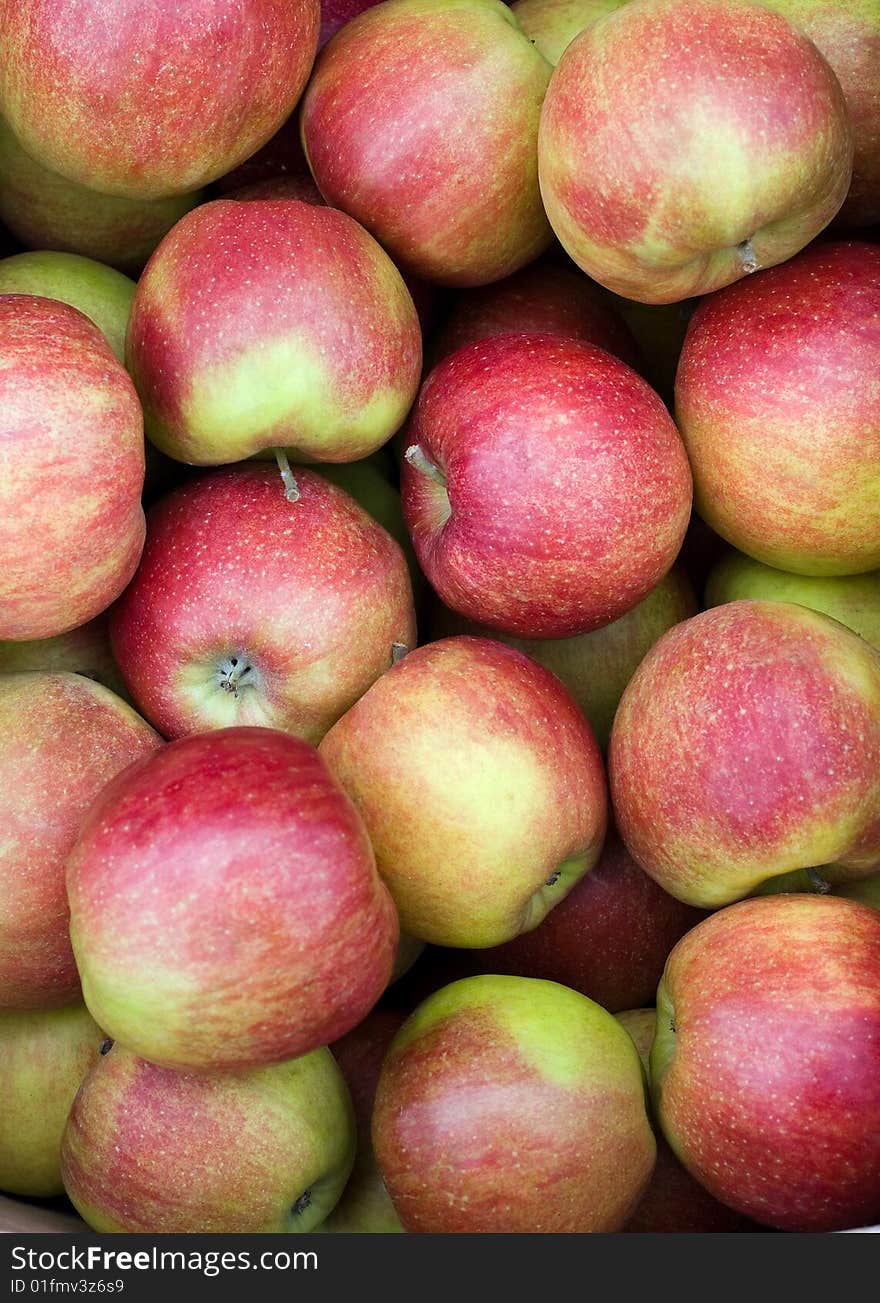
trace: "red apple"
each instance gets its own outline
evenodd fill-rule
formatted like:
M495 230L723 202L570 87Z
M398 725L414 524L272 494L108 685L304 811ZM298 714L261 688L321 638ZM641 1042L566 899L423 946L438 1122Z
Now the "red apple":
M681 439L662 401L631 369L596 346L546 335L507 335L468 345L438 364L424 384L408 428L401 485L405 518L422 568L442 600L458 613L502 632L528 638L567 638L610 623L646 597L672 567L689 519L692 481Z
M184 7L172 0L78 0L75 5L59 5L53 0L17 0L0 27L0 60L4 69L0 106L26 151L46 167L92 189L129 198L152 199L193 190L228 171L263 145L292 112L309 74L317 46L319 0L191 0Z
M21 243L30 249L68 252L83 255L133 275L139 273L155 248L172 226L203 199L203 191L156 200L130 199L101 194L50 171L31 159L15 138L7 123L0 117L0 218Z
M326 200L361 221L407 272L448 285L482 285L509 275L547 248L552 238L538 190L536 147L539 113L551 70L501 0L385 0L346 24L320 55L301 107L302 138L311 170Z
M81 625L106 609L128 583L137 565L144 539L144 518L140 500L144 477L142 414L131 381L100 330L79 311L54 299L18 294L0 296L0 526L0 639L26 640L54 636Z
M472 634L493 636L527 654L558 677L583 710L601 747L606 749L615 712L627 683L650 648L668 629L697 612L697 602L690 583L676 566L642 601L611 623L591 632L570 638L529 639L494 633L489 629L469 621L436 602L429 612L428 631L433 639L458 634Z
M266 144L236 167L212 183L212 193L229 197L243 188L289 176L297 177L309 171L300 140L298 111L294 111L275 133Z
M382 445L404 420L418 387L421 368L421 332L413 302L399 273L375 240L351 218L328 207L286 198L242 203L224 199L203 206L178 223L153 256L138 285L127 338L127 361L144 405L148 436L164 451L184 462L202 465L227 463L276 446L292 447L302 460L349 461L364 457Z
M395 899L403 928L414 936L438 944L479 948L497 944L535 926L598 859L605 830L607 794L599 750L582 713L556 678L517 651L486 639L451 638L414 650L378 680L326 735L320 751L363 815L376 854L379 871Z
M379 0L321 0L320 7L320 27L318 43L318 50L322 49L329 39L343 26L361 13L375 5Z
M64 867L86 811L110 779L136 760L157 751L162 741L128 705L102 686L72 673L40 673L0 674L0 826L4 830L0 842L0 1009L50 1009L78 999L80 983L69 939Z
M838 80L816 47L786 20L758 5L726 0L632 0L583 30L565 50L553 75L541 115L539 151L540 189L552 227L569 255L595 280L625 297L663 304L710 291L787 259L810 242L833 218L846 196L851 179L853 144L845 99Z
M755 1223L712 1197L684 1168L661 1135L657 1139L657 1159L650 1182L638 1206L622 1229L629 1233L750 1233L762 1230ZM636 1008L617 1014L618 1019L633 1038L646 1073L650 1075L649 1056L655 1033L657 1016L655 1008Z
M651 1053L651 1077L658 1114L665 1136L681 1161L710 1193L744 1215L785 1231L818 1232L865 1226L880 1220L880 913L861 904L833 897L790 895L742 902L711 917L685 936L672 952L659 990L657 1032Z
M561 985L516 977L481 976L448 985L424 1002L395 1037L382 1068L373 1115L373 1138L379 1165L398 1215L407 1231L434 1233L570 1233L620 1231L647 1184L655 1159L655 1143L646 1112L643 1076L635 1047L624 1029L602 1007Z
M414 645L416 636L411 584L401 547L345 492L311 470L297 472L298 500L289 502L277 468L251 463L202 474L156 503L149 512L148 536L139 570L111 614L111 639L115 657L134 700L167 738L235 724L262 724L285 729L315 743L391 664L396 650Z
M639 351L627 327L611 306L605 293L573 268L543 259L490 286L461 291L453 297L448 315L434 342L432 354L435 363L467 344L498 335L514 332L541 333L576 339L605 349L636 369L640 366Z
M89 1226L102 1233L193 1234L308 1233L332 1209L346 1181L355 1149L351 1104L345 1084L329 1050L320 1049L287 1062L239 1071L198 1075L173 1071L142 1060L117 1043L101 1058L83 1082L74 1101L62 1143L62 1170L68 1195Z
M709 908L721 906L752 892L766 880L797 869L831 865L836 880L859 879L880 869L880 654L844 626L816 612L789 603L745 600L714 608L669 630L647 655L625 691L614 722L609 752L612 797L619 830L635 860L665 889L683 901Z
M880 333L872 326L880 311L880 248L866 243L818 244L789 262L724 291L701 304L691 321L680 362L676 384L676 412L693 468L697 509L712 527L738 549L773 567L796 573L819 575L852 574L880 567L880 409Z
M169 744L151 762L133 765L104 791L87 816L67 866L71 937L88 1009L108 1034L155 1063L184 1070L233 1069L280 1062L336 1040L364 1017L388 983L399 934L391 897L377 877L372 849L356 810L311 746L274 729L241 727L215 731Z

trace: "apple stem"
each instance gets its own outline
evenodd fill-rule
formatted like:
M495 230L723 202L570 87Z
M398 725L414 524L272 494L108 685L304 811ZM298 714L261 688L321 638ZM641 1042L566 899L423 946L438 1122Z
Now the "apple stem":
M408 654L410 649L406 644L398 642L392 642L392 665L396 665Z
M408 447L404 453L405 460L416 470L424 474L433 480L445 486L446 479L443 473L437 465L430 461L420 446L416 444Z
M275 448L276 459L284 486L286 499L290 502L295 502L299 500L300 494L296 480L291 470L287 454L283 448Z
M806 871L808 878L813 888L817 893L824 894L828 894L831 890L831 884L819 874L818 870L814 868L808 868Z
M755 272L759 269L759 264L751 239L746 239L737 245L736 248L739 255L743 271L747 274L751 274Z

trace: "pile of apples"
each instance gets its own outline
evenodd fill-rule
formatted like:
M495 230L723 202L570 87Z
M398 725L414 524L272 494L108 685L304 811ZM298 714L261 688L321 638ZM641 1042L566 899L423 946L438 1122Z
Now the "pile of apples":
M104 1232L406 1232L839 1231L880 1223L880 64L879 0L324 0L14 0L0 22L0 413L0 1191L42 1202L65 1195L91 1227Z

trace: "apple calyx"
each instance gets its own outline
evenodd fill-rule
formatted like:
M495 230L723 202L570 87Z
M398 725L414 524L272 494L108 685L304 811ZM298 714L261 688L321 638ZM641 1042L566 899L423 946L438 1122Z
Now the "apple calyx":
M750 237L736 245L736 249L744 273L751 274L759 270L760 266Z
M105 1038L101 1043L99 1047L99 1054L102 1056L106 1056L113 1047L115 1042L112 1038Z
M404 455L405 460L415 469L446 488L446 478L441 469L427 457L423 449L417 443L406 448Z
M275 448L276 459L285 491L285 497L288 502L295 502L299 500L300 494L296 480L291 470L287 453L283 448Z
M255 667L244 657L232 655L222 661L217 672L217 683L220 688L238 700L240 695L240 691L254 685L257 674Z
M306 1189L294 1202L291 1207L291 1212L292 1216L297 1217L301 1216L310 1206L312 1201L312 1194L310 1189Z

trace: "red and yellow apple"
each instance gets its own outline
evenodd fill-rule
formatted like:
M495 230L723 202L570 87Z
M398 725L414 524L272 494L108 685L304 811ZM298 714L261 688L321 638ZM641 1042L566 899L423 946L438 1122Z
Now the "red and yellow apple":
M124 363L125 336L136 285L130 278L108 266L76 254L51 251L22 253L0 260L0 294L28 294L57 300L66 303L84 313L101 330L120 362Z

